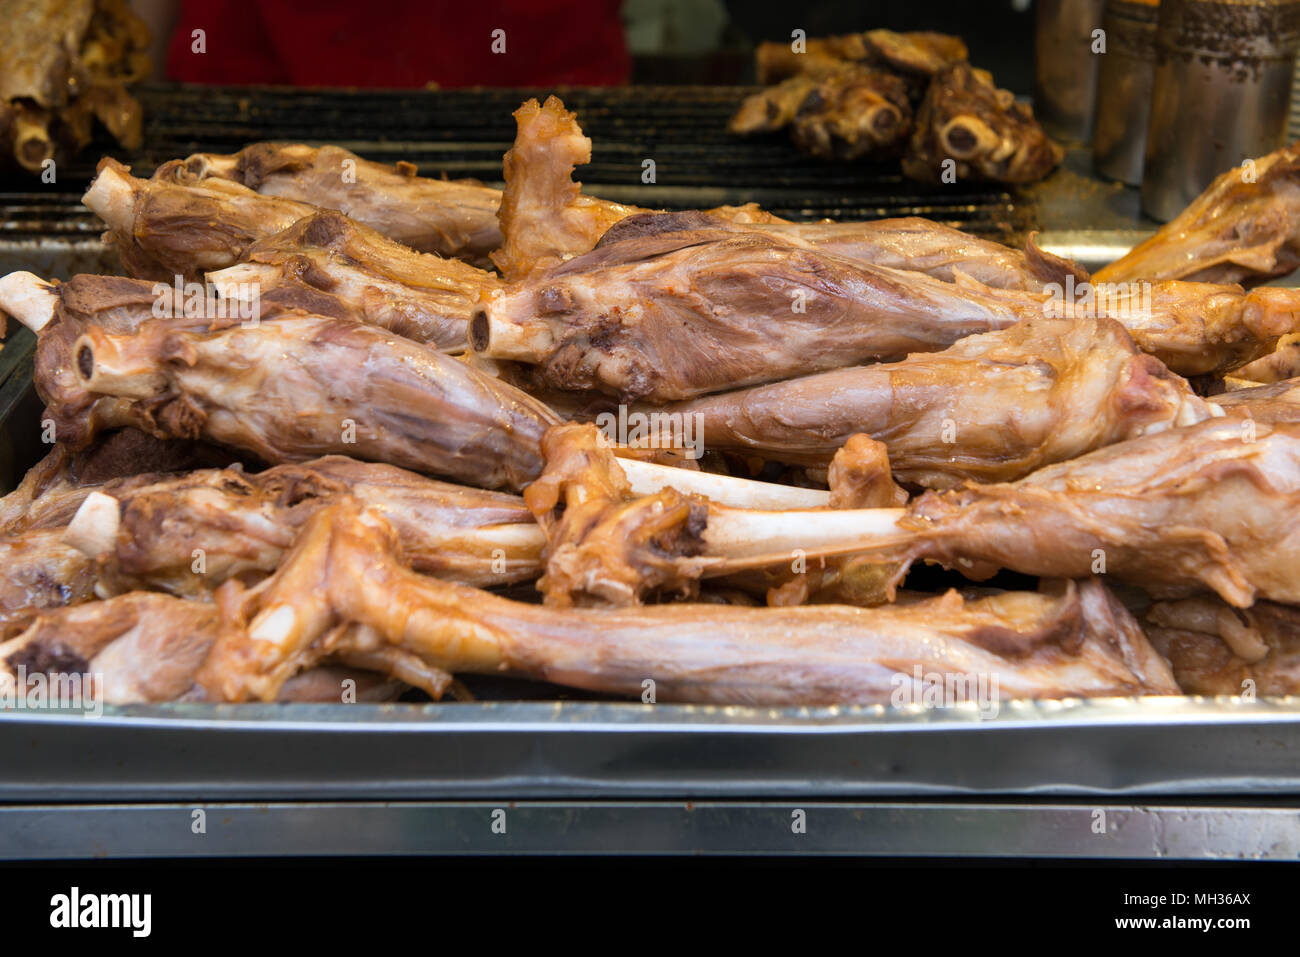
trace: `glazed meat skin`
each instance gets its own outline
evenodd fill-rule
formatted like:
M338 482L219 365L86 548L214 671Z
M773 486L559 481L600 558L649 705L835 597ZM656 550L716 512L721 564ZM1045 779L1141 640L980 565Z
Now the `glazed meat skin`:
M497 215L502 192L473 181L436 179L418 176L416 167L402 161L394 167L366 160L341 147L329 145L320 147L270 142L252 144L234 154L195 154L182 161L186 171L194 180L227 179L267 196L337 211L412 249L489 267L488 254L501 244Z
M1220 175L1186 209L1153 236L1096 274L1097 281L1128 282L1143 280L1180 279L1251 286L1291 273L1300 263L1300 142L1253 161L1253 168L1233 168Z
M1021 478L1034 470L1146 432L1199 421L1211 415L1205 403L1155 358L1140 353L1123 327L1112 319L1036 318L1002 330L968 337L940 352L916 354L898 362L849 368L696 399L669 407L667 412L701 416L704 447L754 452L782 462L825 466L853 433L866 433L886 444L894 474L903 482L942 489L966 480L1007 481Z
M415 574L395 560L395 536L381 519L343 502L314 517L277 575L248 592L232 582L222 589L223 630L198 676L209 697L218 700L272 699L286 679L326 655L357 646L396 648L443 672L509 673L618 694L640 694L646 677L655 679L658 700L763 705L882 703L914 670L996 675L1001 695L1042 697L1178 692L1163 661L1153 652L1131 616L1096 582L1067 585L1060 597L1013 592L968 603L954 593L913 605L871 609L829 606L776 609L680 604L644 609L553 609L518 603Z
M471 346L484 356L539 364L544 384L561 389L596 389L627 399L671 400L878 359L940 349L965 336L1004 327L1043 312L1042 299L968 284L945 283L920 274L853 262L757 234L702 230L619 241L491 295L471 323Z
M103 427L131 425L162 438L197 438L239 449L269 464L288 463L333 453L386 462L484 487L520 487L540 472L539 437L556 416L534 399L460 361L377 328L345 320L289 313L279 318L212 329L178 327L175 320L151 319L125 335L91 325L71 346L73 384L55 391L50 373L38 374L37 387L47 402L61 440L81 447ZM47 344L44 335L38 344L38 369L50 367L39 359Z

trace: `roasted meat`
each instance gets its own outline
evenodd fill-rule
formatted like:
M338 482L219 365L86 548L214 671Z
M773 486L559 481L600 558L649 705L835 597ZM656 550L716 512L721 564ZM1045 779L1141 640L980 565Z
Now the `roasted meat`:
M1031 234L1022 252L918 216L853 222L784 223L730 223L708 212L682 212L633 214L615 224L602 236L597 248L631 238L699 229L718 229L759 234L859 262L924 273L951 283L964 276L991 287L1041 292L1051 285L1063 290L1069 276L1077 289L1089 281L1089 274L1078 265L1040 249Z
M1293 604L1300 598L1300 424L1253 422L1248 429L1237 418L1218 418L1182 429L1174 429L1124 442L1042 469L1015 483L968 487L926 494L913 502L900 524L921 536L911 554L978 574L999 566L1030 574L1071 576L1097 572L1136 584L1159 597L1179 597L1211 589L1233 606L1245 608L1262 598Z
M917 113L915 129L902 162L903 172L914 180L937 183L976 180L1018 184L1037 181L1047 175L1063 159L1063 150L1046 136L1028 106L1016 102L1011 92L996 88L990 75L963 62L946 67L934 76Z
M141 136L141 107L125 89L148 74L148 29L125 0L0 0L0 116L0 141L23 168L39 174L62 146L77 151L91 140L93 119L97 119L127 148L138 148Z
M964 42L958 37L941 33L924 31L899 33L891 30L877 29L863 33L863 41L872 61L903 73L926 77L932 77L951 65L968 60L968 51Z
M228 267L240 261L254 243L279 233L317 210L310 205L257 193L231 181L214 178L195 182L178 160L162 165L151 180L141 180L131 176L128 168L108 157L100 162L96 176L82 201L107 224L125 270L133 277L170 282L178 275L187 280L201 279L204 272Z
M208 281L231 297L268 297L281 306L297 305L310 312L345 316L385 328L402 336L453 353L466 349L468 323L480 296L502 286L497 276L462 262L416 252L339 213L325 210L299 221L286 230L250 246L239 265L209 273Z
M366 160L338 146L311 147L297 144L255 143L234 154L193 154L182 163L191 181L215 178L231 180L261 194L342 212L350 218L414 250L465 260L478 266L489 267L488 254L501 243L496 214L502 198L500 191L469 180L451 180L420 177L412 164L401 161L394 167Z
M772 84L796 75L820 75L840 68L846 63L871 62L904 72L927 76L952 63L967 60L968 52L964 42L957 37L934 32L897 32L880 29L857 34L806 39L803 52L797 52L790 42L766 42L759 44L754 56L759 83Z
M76 674L96 683L95 696L106 704L127 704L202 699L201 690L195 687L195 675L207 656L219 630L219 610L211 603L193 602L165 595L137 592L90 604L42 613L25 632L0 645L0 686L40 674L62 679ZM352 700L371 702L392 700L406 685L364 669L364 664L351 668L329 663L300 673L281 686L278 701L343 702L348 687ZM406 669L392 655L379 662L373 656L357 655L358 659L385 666L386 671L420 679L415 669ZM430 690L442 693L447 687L441 683Z
M842 161L893 155L900 151L911 130L911 111L905 82L890 72L857 65L820 77L800 102L791 121L791 139L800 150L818 158Z
M502 161L506 185L499 214L503 244L491 257L508 282L521 279L591 250L610 226L629 215L647 210L585 196L573 178L575 167L590 162L592 144L559 98L551 95L542 106L534 98L527 101L514 113L517 124L516 140ZM739 207L720 207L711 211L717 217L737 223L783 222L751 204Z
M119 594L135 589L163 590L183 597L202 597L231 577L254 581L273 571L310 515L345 494L383 513L399 533L406 562L419 571L484 587L528 580L539 575L543 535L518 497L439 482L395 467L331 456L298 465L284 465L249 475L239 469L204 470L143 485L93 491L70 522L63 539L93 560L100 593Z
M865 432L886 444L895 475L902 481L931 488L946 488L966 480L1003 481L1018 479L1044 465L1065 460L1112 443L1177 424L1189 424L1211 416L1207 404L1157 360L1138 351L1127 331L1112 319L1038 317L998 331L968 337L940 352L912 355L902 361L843 369L688 401L662 410L670 415L697 416L705 448L747 451L788 463L826 465L853 433Z
M198 675L209 698L225 700L273 699L287 678L327 656L357 649L395 648L440 671L518 674L592 690L639 695L647 678L656 682L657 700L767 705L885 703L916 671L979 674L998 681L1000 695L1044 697L1178 692L1166 665L1150 647L1136 623L1098 582L1070 583L1058 597L1014 592L969 602L954 594L899 607L864 609L836 606L776 609L686 604L627 609L555 609L517 603L462 586L425 578L401 566L395 534L379 516L342 501L314 517L275 576L250 591L232 581L222 588L222 632Z
M1143 280L1180 279L1253 285L1293 272L1300 263L1300 142L1222 173L1186 209L1147 240L1096 274L1096 280L1117 283Z
M784 235L771 225L743 231L705 227L662 233L650 227L487 296L471 323L471 346L485 357L537 364L544 386L560 389L595 389L626 399L671 400L917 352L936 351L968 335L1004 328L1021 319L1055 314L1070 317L1106 316L1122 322L1142 350L1162 359L1174 372L1186 375L1231 369L1270 351L1281 335L1300 329L1300 292L1271 288L1244 293L1239 287L1179 282L1125 285L1083 302L1061 297L1062 290L993 289L965 275L963 262L936 260L935 271L950 269L954 282L828 253L793 230Z
M546 536L545 574L537 584L548 605L559 607L591 603L634 604L651 591L672 588L689 595L709 560L702 557L709 502L670 487L650 496L635 496L612 452L601 446L595 426L570 424L549 429L541 444L547 463L540 477L525 490L525 501Z
M50 308L56 315L38 339L36 381L59 440L79 449L105 428L133 426L161 438L200 439L235 448L272 465L331 453L354 454L488 487L521 486L540 471L539 436L557 417L536 400L452 357L370 325L293 312L255 322L206 318L141 318L141 284L121 279L133 309L112 310L99 301L89 305L97 320L89 323L73 310Z
M1044 311L1041 298L986 288L977 283L949 284L925 275L855 262L763 235L701 229L616 242L490 295L471 324L471 346L485 356L538 364L545 385L565 389L597 389L627 399L670 400L877 359L940 349L967 335L1002 328Z
M806 74L797 74L759 92L746 97L728 123L729 132L744 135L774 132L786 128L793 120L806 99L818 84L818 79Z
M1186 693L1213 695L1300 695L1300 608L1262 601L1247 609L1233 608L1214 598L1200 598L1157 603L1147 611L1142 624L1152 644L1170 663L1177 682Z

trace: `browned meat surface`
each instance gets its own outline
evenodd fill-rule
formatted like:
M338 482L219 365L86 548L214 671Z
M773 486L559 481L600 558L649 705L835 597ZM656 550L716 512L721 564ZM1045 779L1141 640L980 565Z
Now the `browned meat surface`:
M133 149L139 147L141 131L140 106L124 88L148 75L148 30L125 0L0 0L0 119L0 142L20 165L34 173L41 173L45 162L55 158L61 146L76 151L91 142L93 119L98 119L121 144Z
M420 177L415 166L401 161L395 167L366 160L338 146L311 147L297 144L255 143L234 154L194 154L184 161L185 170L198 180L217 178L231 180L263 195L335 210L414 250L463 260L482 267L491 266L487 255L501 243L497 214L502 192L469 180L449 180Z
M1300 334L1293 333L1282 336L1278 341L1274 351L1233 371L1233 376L1237 379L1260 384L1270 384L1300 376Z
M21 666L26 673L103 675L98 693L107 704L174 700L192 690L195 673L207 656L218 633L219 613L217 606L151 593L135 593L108 601L92 602L39 615L26 631L0 646L0 682L13 682Z
M893 481L892 469L887 446L865 434L855 434L850 436L833 455L828 470L828 482L831 494L830 507L839 509L885 508L902 506L908 501L908 493Z
M915 129L902 165L906 176L924 182L940 183L946 167L952 169L957 181L984 180L1007 183L1028 183L1041 179L1060 163L1064 151L1046 136L1027 105L1015 102L1011 92L996 88L990 75L963 62L951 65L935 75L918 110Z
M40 611L86 601L92 597L95 578L92 563L80 552L61 542L62 528L29 530L20 534L0 537L0 641L9 638L23 630Z
M940 349L965 336L1008 326L1020 319L1043 314L1041 298L966 284L945 283L922 274L855 262L759 234L698 230L616 242L490 295L471 324L471 347L485 356L538 364L545 384L561 389L596 389L628 399L670 400L877 359Z
M178 275L188 280L200 279L205 272L224 268L238 263L255 243L283 231L317 209L304 203L259 194L235 182L214 178L196 181L178 160L163 164L149 181L131 177L128 168L110 158L104 158L83 200L108 226L126 272L137 278L171 282Z
M847 62L860 62L868 56L868 50L862 34L845 35L805 39L803 52L796 52L791 42L761 42L755 50L755 65L759 83L766 85L776 83L797 75L816 76L839 69Z
M960 38L945 34L925 31L900 33L882 28L863 33L863 39L870 57L877 62L902 72L927 77L933 76L950 66L968 59L968 49Z
M506 186L499 211L502 245L491 257L508 282L518 280L590 251L610 226L627 216L647 210L585 196L572 176L576 167L591 161L592 144L559 98L551 95L542 106L532 98L515 111L517 130L515 142L502 161ZM739 207L722 206L711 211L716 217L739 223L766 223L783 221L749 204Z
M742 135L774 132L787 127L794 119L804 101L819 83L815 78L806 74L798 74L745 98L728 123L729 132Z
M628 238L699 229L723 229L760 234L855 261L923 273L951 283L965 276L992 287L1040 292L1051 282L1064 288L1067 276L1073 276L1076 286L1089 281L1089 274L1076 264L1039 249L1031 236L1022 252L918 216L857 222L730 224L707 212L685 212L632 214L614 225L602 236L597 249Z
M539 573L543 535L518 497L439 482L398 468L332 456L297 465L284 465L249 475L238 469L198 471L140 486L106 487L72 519L67 538L95 561L100 590L112 595L136 589L162 590L185 597L201 597L232 576L254 581L273 571L308 517L341 495L350 495L384 515L400 535L405 560L421 572L486 587L531 579Z
M1196 200L1152 237L1097 273L1096 280L1108 282L1172 279L1253 285L1293 272L1300 263L1300 142L1253 161L1249 167L1236 167L1221 174Z
M759 83L771 84L796 75L820 75L839 68L846 63L870 62L906 73L929 76L950 64L968 59L967 46L958 37L932 32L899 32L877 29L858 34L807 39L804 52L796 54L790 42L761 42L754 54Z
M902 481L931 488L947 488L965 480L1006 481L1020 478L1043 466L1152 431L1209 418L1210 411L1184 380L1172 374L1156 359L1139 352L1128 333L1114 319L1038 318L1024 320L1008 329L967 337L941 352L912 355L902 361L838 370L679 403L665 411L699 417L706 448L750 451L784 462L825 465L854 433L866 433L886 444L895 475Z
M460 361L377 328L345 320L290 313L271 320L210 328L154 318L125 333L97 324L87 325L68 353L62 340L43 334L38 344L37 385L62 441L79 448L105 427L131 425L162 438L198 439L238 449L268 464L291 462L334 453L381 461L486 487L520 487L540 472L539 437L556 416L534 399ZM71 371L40 355L51 350L63 361L71 357Z
M1158 357L1175 372L1184 375L1225 372L1272 352L1282 336L1300 331L1300 290L1270 287L1245 291L1239 286L1197 282L1163 281L1150 283L1124 283L1109 287L1104 297L1099 297L1099 312L1114 317L1128 329L1141 349Z
M1158 596L1176 597L1211 589L1232 605L1245 608L1260 598L1295 604L1300 598L1300 424L1257 422L1249 434L1235 418L1221 418L1120 443L1038 471L1014 484L975 486L929 493L914 501L903 525L918 532L922 542L910 546L914 556L940 560L972 575L997 566L1030 574L1076 576L1098 571L1138 585Z
M911 111L906 83L893 73L857 65L818 78L798 106L791 122L791 138L800 150L818 158L843 161L894 155L900 151L911 129Z
M546 536L545 573L537 585L549 606L566 607L576 604L636 604L651 591L673 590L690 595L708 560L700 557L705 549L702 534L707 523L708 501L669 488L649 496L635 497L611 450L602 447L595 426L570 424L549 429L541 444L547 462L541 476L525 490L524 499Z
M19 676L95 676L99 700L109 705L203 699L202 691L195 684L195 677L219 631L220 609L211 603L194 602L164 595L137 592L99 602L41 613L24 633L0 644L0 685L14 684ZM342 702L345 678L351 680L356 702L392 700L405 685L388 676L328 662L293 676L281 686L277 701ZM419 669L405 669L390 655L384 670L414 675Z
M491 257L507 281L518 279L591 249L610 226L630 213L643 211L635 207L602 201L582 194L581 185L572 178L576 167L590 162L592 145L558 97L550 96L543 107L534 99L527 100L515 113L517 132L515 142L502 161L506 185L499 211L502 245Z
M471 588L426 578L402 566L396 555L397 536L380 518L344 501L312 518L290 556L275 575L253 590L228 582L220 599L228 617L198 678L211 699L273 699L287 678L328 656L359 646L396 648L445 673L508 673L617 694L639 695L647 678L656 681L657 700L768 705L886 703L899 681L906 683L915 669L994 676L1007 698L1178 692L1166 665L1150 647L1137 624L1097 581L1069 584L1059 596L1013 592L968 602L955 593L909 605L870 609L830 606L767 609L711 604L680 604L628 609L556 609L512 602Z
M1300 608L1263 601L1248 609L1236 609L1212 598L1156 603L1146 614L1142 624L1152 644L1170 663L1177 682L1189 694L1270 696L1300 694Z
M1214 396L1211 400L1229 416L1269 422L1300 422L1300 379L1293 378L1265 385L1258 385L1246 382L1240 383L1245 387Z
M307 311L345 316L385 328L402 336L453 353L466 349L468 323L480 296L502 286L497 276L462 262L416 252L339 213L325 210L299 221L286 230L250 246L241 264L208 274L208 282L236 296L255 293L282 306L299 306Z

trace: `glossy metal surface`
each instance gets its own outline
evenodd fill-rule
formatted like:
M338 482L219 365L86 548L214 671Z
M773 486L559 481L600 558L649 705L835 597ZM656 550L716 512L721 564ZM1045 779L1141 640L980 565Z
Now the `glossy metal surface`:
M1162 0L1156 44L1156 64L1142 193L1143 211L1161 222L1173 218L1219 174L1249 158L1261 156L1284 144L1297 46L1300 41L1300 0Z
M995 719L982 718L974 709L870 708L765 709L593 702L355 705L167 705L106 708L103 717L31 711L0 712L0 802L125 801L519 799L557 797L576 799L882 796L1264 794L1300 793L1300 699L1244 700L1169 698L1004 702Z
M1100 57L1092 51L1093 32L1102 26L1103 0L1038 0L1035 27L1035 79L1033 95L1035 115L1050 135L1068 142L1087 142L1092 132L1097 77Z
M1099 57L1095 119L1092 143L1095 168L1100 175L1132 185L1140 185L1142 177L1154 71L1157 4L1130 0L1108 0L1103 21L1107 45L1105 54Z
M42 860L88 858L393 855L839 855L843 856L1071 858L1101 860L1296 860L1300 855L1300 810L1292 806L1254 807L1113 804L864 803L778 802L420 803L67 806L0 808L0 859ZM202 810L202 831L195 833L196 810Z

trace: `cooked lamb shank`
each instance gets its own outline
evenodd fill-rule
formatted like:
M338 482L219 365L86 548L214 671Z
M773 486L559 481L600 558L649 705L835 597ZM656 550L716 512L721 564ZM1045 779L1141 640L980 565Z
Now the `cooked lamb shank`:
M231 155L196 153L182 162L191 182L217 178L233 181L263 195L335 210L414 250L465 260L475 265L489 268L488 254L501 243L497 214L502 192L470 180L446 180L418 176L416 166L402 161L394 167L366 160L338 146L311 147L297 144L255 143Z
M207 274L209 282L232 297L252 295L262 299L273 293L272 300L280 306L298 305L307 311L357 319L450 353L466 350L468 323L481 296L502 286L497 276L462 262L416 252L335 211L322 211L300 220L286 230L250 246L240 264Z
M982 180L1006 183L1029 183L1041 179L1060 163L1064 153L1042 130L1028 106L1016 102L1011 92L996 88L990 75L963 62L951 65L934 76L917 114L915 131L902 162L903 173L917 181L938 183L954 181L943 177L950 170L957 181Z
M940 352L916 354L898 362L848 368L678 403L663 411L684 416L701 416L704 447L754 452L782 462L825 466L854 433L868 433L885 443L897 479L930 488L947 488L965 480L1006 481L1020 478L1047 464L1067 460L1102 446L1175 425L1191 424L1211 416L1205 402L1153 357L1141 353L1121 325L1112 319L1040 318L1025 320L1007 329L967 337Z
M471 323L471 345L481 355L538 364L544 384L559 389L597 389L627 399L671 400L878 359L940 349L965 336L1004 327L1044 312L1042 298L970 284L945 283L922 274L855 262L759 234L704 229L616 242L492 294Z
M797 107L791 122L791 138L800 150L818 158L842 161L897 155L911 130L911 112L906 83L893 73L864 66L846 68L819 78L807 92Z
M491 257L507 281L521 279L591 250L610 226L627 216L648 211L587 196L572 176L577 166L591 161L592 143L559 98L551 95L542 106L532 98L515 111L517 126L516 140L503 159L505 187L499 213L503 244ZM714 216L737 223L784 222L750 204L739 207L719 207L710 211Z
M138 148L141 135L141 108L125 88L148 75L148 29L124 0L0 0L0 114L0 141L22 167L38 174L62 145L77 151L91 141L93 120L98 120L124 147Z
M1148 645L1136 623L1097 581L1068 585L1058 597L1013 592L969 602L954 593L908 606L870 609L830 606L773 609L685 604L629 609L553 609L512 602L470 588L423 577L400 565L396 535L381 517L342 501L309 521L292 553L273 577L250 591L228 582L221 596L223 629L198 676L209 697L218 700L273 699L285 680L329 654L395 648L444 673L511 673L593 690L640 695L645 679L655 680L657 700L766 705L882 703L920 667L922 671L995 675L1006 698L1178 692L1166 666Z
M1030 574L1071 576L1099 570L1140 586L1157 596L1180 597L1208 588L1236 607L1249 607L1258 599L1300 603L1300 434L1300 425L1219 418L1109 446L1071 461L1048 466L1015 483L930 492L913 502L902 524L922 537L912 554L959 568L970 575L1001 566Z
M1115 283L1142 280L1181 279L1252 286L1291 273L1300 263L1300 142L1221 174L1186 209L1147 240L1096 274L1096 280Z
M917 216L854 222L780 223L734 223L702 211L633 214L616 223L600 238L597 249L630 238L701 229L720 229L740 233L755 233L859 262L924 273L950 283L965 277L994 288L1043 292L1052 284L1063 290L1069 276L1078 289L1091 278L1081 266L1040 249L1031 234L1022 251Z
M384 514L400 536L404 558L417 571L484 587L509 584L537 577L544 538L520 498L439 482L392 466L329 456L249 474L238 468L199 471L146 484L103 488L88 495L63 533L63 540L94 561L98 590L107 596L137 589L162 590L184 597L204 597L227 579L258 580L273 571L310 515L346 494Z
M170 282L178 275L187 280L200 279L206 271L224 268L239 262L254 243L277 234L318 210L307 204L260 194L231 181L214 178L195 183L178 160L164 164L149 181L131 177L128 168L106 156L100 163L97 174L82 201L107 224L125 270L133 277Z
M161 438L197 438L238 449L269 464L299 461L328 453L350 454L461 480L484 487L522 486L541 470L538 442L545 427L558 421L553 412L524 393L455 359L371 325L295 312L247 321L206 317L153 318L149 312L159 299L145 294L146 283L92 277L77 287L91 302L69 309L67 292L38 286L40 318L35 308L18 317L41 330L36 359L36 383L60 441L79 449L105 429L132 426ZM122 286L129 305L94 297Z

